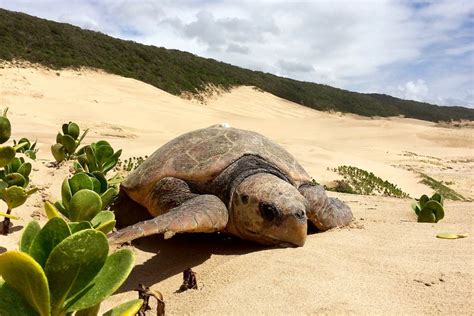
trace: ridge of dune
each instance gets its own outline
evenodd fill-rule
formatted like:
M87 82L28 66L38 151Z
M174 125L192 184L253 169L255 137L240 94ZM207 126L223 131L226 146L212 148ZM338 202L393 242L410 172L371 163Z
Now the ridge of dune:
M407 199L328 193L347 202L354 211L355 221L350 227L309 236L305 247L293 249L263 249L252 244L216 235L184 235L168 240L152 237L139 241L136 247L137 265L126 283L118 293L103 305L103 311L126 298L136 298L135 287L144 282L163 293L169 314L312 313L400 314L413 313L450 313L469 314L473 309L473 238L451 241L435 239L436 233L443 231L466 232L473 236L473 202L447 202L447 217L437 225L417 223ZM32 217L45 221L42 205L44 199L55 201L59 198L61 182L68 173L68 164L59 169L45 167L52 157L49 149L62 123L71 120L90 130L85 143L106 139L116 148L123 148L124 157L148 155L161 145L184 132L224 122L236 127L260 132L285 147L319 183L327 183L339 178L331 169L344 164L359 167L393 183L414 197L431 192L431 188L419 183L418 171L452 183L454 189L470 199L474 199L474 129L444 129L433 123L403 118L372 118L316 111L244 85L209 99L204 105L172 95L142 82L89 69L57 71L35 66L17 67L4 65L0 70L0 108L9 107L9 115L12 125L12 140L24 137L38 140L39 151L37 161L33 163L32 183L41 190L16 212L23 218L15 224L23 227ZM200 290L175 293L181 283L181 272L190 266L197 272ZM0 236L0 252L16 248L21 231L16 229L10 236Z

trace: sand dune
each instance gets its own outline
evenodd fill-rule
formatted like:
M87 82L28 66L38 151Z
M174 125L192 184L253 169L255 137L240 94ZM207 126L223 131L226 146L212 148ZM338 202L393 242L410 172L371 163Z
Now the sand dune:
M158 236L137 242L137 265L128 281L117 295L104 304L104 309L127 297L137 296L132 290L141 281L163 292L169 314L276 314L341 313L374 314L450 313L469 314L473 309L473 238L451 241L435 239L436 233L443 231L466 232L473 236L473 202L447 202L446 219L436 225L418 224L409 206L410 200L329 193L346 201L353 209L356 220L351 227L309 236L306 246L296 249L263 249L254 245L216 235L179 236L165 242ZM72 119L83 128L91 128L85 142L107 139L113 146L124 150L124 157L147 155L169 140L187 131L223 122L241 128L254 130L268 136L288 149L318 182L329 183L339 177L329 169L345 164L360 167L394 183L412 196L433 191L419 182L418 170L450 184L454 189L468 198L474 199L474 129L451 129L438 127L433 123L401 118L370 119L353 115L331 114L312 110L249 87L240 87L212 98L204 105L177 97L138 81L91 70L74 70L54 71L31 65L25 68L4 67L0 71L0 108L8 106L13 129L12 139L27 137L38 140L40 150L31 181L42 190L17 211L24 220L14 222L23 227L32 215L43 220L42 199L57 200L60 194L59 184L68 173L67 164L59 169L47 168L46 163L52 159L49 149L61 124ZM181 271L190 266L198 273L200 290L174 294L181 282ZM0 236L0 252L15 248L21 232L16 231L8 237Z

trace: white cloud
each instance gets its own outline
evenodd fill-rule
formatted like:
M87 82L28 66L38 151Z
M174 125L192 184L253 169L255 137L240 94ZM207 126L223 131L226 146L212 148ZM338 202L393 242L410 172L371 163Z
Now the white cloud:
M403 98L405 99L409 99L419 101L424 101L428 95L429 90L424 80L420 79L415 80L417 81L409 81L404 84L405 85L398 86L399 93L398 95Z

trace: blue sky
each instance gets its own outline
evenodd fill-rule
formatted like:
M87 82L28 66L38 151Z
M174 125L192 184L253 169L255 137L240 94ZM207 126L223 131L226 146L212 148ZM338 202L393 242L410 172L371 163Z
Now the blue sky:
M387 0L269 1L223 1L201 0L188 1L170 0L157 1L89 0L47 0L30 1L0 0L0 7L103 32L112 36L148 44L187 51L244 67L302 80L326 84L359 92L376 92L443 105L460 105L474 108L474 0L407 0L391 1Z

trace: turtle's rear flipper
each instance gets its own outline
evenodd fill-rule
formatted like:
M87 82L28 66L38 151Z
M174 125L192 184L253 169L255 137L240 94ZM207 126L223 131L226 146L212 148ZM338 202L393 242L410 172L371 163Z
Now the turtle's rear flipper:
M120 230L109 235L109 243L122 243L146 236L163 233L167 239L177 233L192 232L214 232L223 230L226 227L228 219L228 211L224 203L217 197L213 195L199 195L184 202L180 205L172 209L167 213L149 220L144 221Z
M308 202L307 217L320 231L324 231L336 227L344 226L352 222L353 216L351 209L342 201L336 198L327 197L325 190L320 185L307 185L304 185L299 188L300 193L305 197Z

